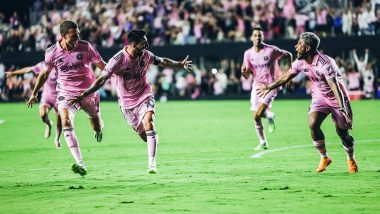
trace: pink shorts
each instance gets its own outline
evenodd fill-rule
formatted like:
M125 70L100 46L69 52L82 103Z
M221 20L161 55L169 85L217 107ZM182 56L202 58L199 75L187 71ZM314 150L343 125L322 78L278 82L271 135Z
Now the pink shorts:
M268 107L267 109L269 110L273 101L277 95L277 90L273 90L268 93L265 97L259 97L257 94L257 90L256 92L257 86L255 85L254 84L251 93L251 100L250 98L251 105L250 110L252 111L256 111L259 106L260 103L267 105Z
M72 98L73 98L73 96L63 95L58 95L58 99L57 100L59 113L61 114L62 109L67 108L70 110L68 111L74 115L75 115L78 110L83 109L89 118L100 118L100 108L99 104L100 100L99 94L96 93L96 95L89 96L84 98L82 101L75 105L76 106L70 107L68 104L68 100Z
M139 134L143 133L145 131L144 128L142 121L143 118L147 112L155 112L155 103L154 96L148 96L148 97L135 107L130 109L120 106L120 108L126 120L131 127Z
M348 117L350 118L351 122L352 123L347 123L344 116L343 116L341 111L339 111L339 107L335 107L328 104L324 99L320 98L312 98L312 102L310 107L309 110L309 114L313 112L322 112L328 115L328 114L332 113L331 117L333 121L336 125L338 127L341 129L352 129L353 115L349 99L346 97L344 97L344 101L347 109Z
M42 93L41 99L40 102L40 107L43 106L45 106L49 108L49 109L54 108L55 112L58 113L58 106L57 102L56 98L57 100L57 96L56 94L54 95Z

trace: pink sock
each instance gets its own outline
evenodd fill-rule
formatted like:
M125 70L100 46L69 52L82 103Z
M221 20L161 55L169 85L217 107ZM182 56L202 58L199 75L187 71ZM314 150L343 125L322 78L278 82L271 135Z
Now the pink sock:
M327 151L325 145L325 140L316 140L318 141L313 141L313 143L315 147L319 153L322 158L329 156L327 155Z
M149 161L155 161L156 157L157 146L158 142L158 137L156 132L151 130L150 131L146 131L147 139L147 143L148 153Z
M261 121L260 122L256 122L255 126L257 135L261 143L262 142L266 142L266 138L264 133L264 129L262 124Z
M68 146L74 159L79 164L83 163L82 156L79 147L78 141L75 133L73 129L74 128L64 128L63 130L65 139Z

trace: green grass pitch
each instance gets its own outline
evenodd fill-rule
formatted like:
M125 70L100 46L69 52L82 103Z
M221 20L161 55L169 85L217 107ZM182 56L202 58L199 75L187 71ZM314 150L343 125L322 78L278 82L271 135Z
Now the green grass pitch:
M244 101L190 101L157 103L156 126L159 134L158 163L158 174L154 175L147 174L147 150L145 145L126 123L116 102L102 102L101 107L105 125L103 142L97 143L93 136L88 120L82 111L78 113L75 122L75 127L85 162L89 171L84 178L70 172L70 166L73 160L62 136L63 149L55 150L52 138L43 139L44 126L39 119L37 106L28 110L24 104L0 104L0 120L6 121L0 125L0 213L191 213L380 213L380 101L366 101L352 102L354 114L354 128L352 134L356 141L356 155L359 166L359 174L348 174L345 153L335 132L331 118L327 118L323 125L328 151L333 161L325 173L318 174L314 171L319 161L319 156L312 146L307 120L307 111L310 101L291 101L275 100L273 110L276 114L276 132L267 135L270 147L267 153L260 153L260 159L250 157L260 152L252 150L258 142L254 128L252 114L249 110L249 101Z

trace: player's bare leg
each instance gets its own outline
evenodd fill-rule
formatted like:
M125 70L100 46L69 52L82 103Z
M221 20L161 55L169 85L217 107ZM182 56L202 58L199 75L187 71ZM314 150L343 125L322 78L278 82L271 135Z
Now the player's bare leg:
M77 137L74 131L74 126L73 124L75 116L74 113L70 112L68 108L66 107L65 107L60 110L60 114L62 123L62 128L67 145L68 146L73 157L76 163L73 164L71 168L74 172L79 174L83 176L87 173L87 170L84 164L83 159L81 154Z
M142 121L143 123L146 136L147 147L148 151L148 173L154 174L157 172L156 165L156 158L158 139L158 135L157 135L154 123L154 112L150 111L146 112L144 116Z
M104 125L103 121L100 115L100 113L98 117L90 118L89 117L90 123L92 127L95 132L95 137L98 142L101 142L102 140L103 133L102 132Z
M311 132L311 136L313 140L313 143L315 147L319 153L321 158L318 166L316 170L317 173L325 171L328 165L332 162L329 156L328 156L325 144L325 139L324 134L321 129L321 125L327 116L327 114L322 112L311 112L309 115L309 127Z
M42 121L42 122L46 124L45 133L44 131L44 136L45 138L49 138L51 134L51 130L52 122L49 118L48 116L49 110L50 110L48 106L43 105L39 107L39 111L40 117Z
M358 172L358 168L357 163L355 158L354 149L354 140L352 136L350 135L348 130L346 129L342 129L336 126L336 131L338 135L342 141L343 147L347 154L348 172L350 173L354 173Z
M261 118L264 117L265 112L267 108L267 105L260 103L257 110L254 112L254 116L255 126L256 132L259 139L259 143L255 149L255 150L266 149L268 148L268 144L264 131L264 127L263 127Z
M61 148L60 138L62 131L62 124L60 115L57 112L56 115L56 127L55 140L55 144L56 148Z

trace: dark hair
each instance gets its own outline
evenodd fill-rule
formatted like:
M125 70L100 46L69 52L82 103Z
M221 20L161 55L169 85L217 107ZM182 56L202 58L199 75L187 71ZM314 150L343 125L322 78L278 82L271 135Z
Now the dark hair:
M258 31L262 31L264 30L260 27L254 27L252 31L252 32L256 30Z
M134 42L137 43L141 41L146 34L146 31L141 29L136 29L129 31L129 32L127 36L129 45L130 44Z
M60 27L60 31L61 35L65 35L70 29L74 29L78 28L78 24L76 22L69 20L65 20L61 22Z

